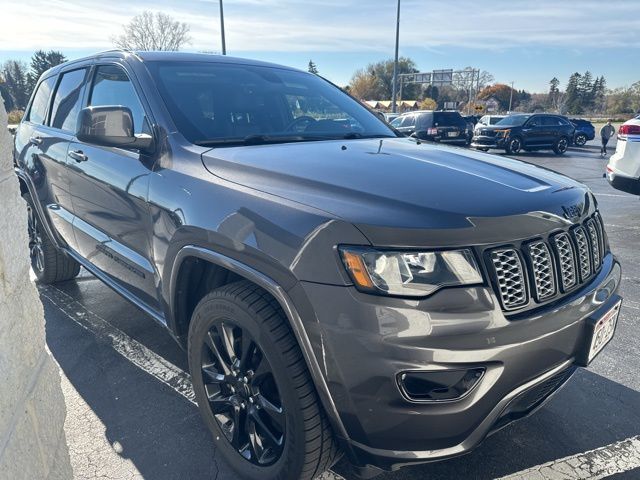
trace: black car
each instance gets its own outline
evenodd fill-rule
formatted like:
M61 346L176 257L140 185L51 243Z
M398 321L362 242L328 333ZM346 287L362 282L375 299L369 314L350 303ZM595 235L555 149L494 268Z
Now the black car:
M575 132L575 128L567 118L559 115L547 114L516 114L508 116L493 126L485 126L475 131L471 146L477 149L485 151L492 149L504 149L507 154L516 154L523 150L528 151L550 149L559 155L564 154L573 140Z
M490 156L402 137L357 101L317 75L277 65L226 56L182 53L113 51L63 64L43 73L15 137L14 163L28 208L29 248L34 273L41 284L74 280L81 266L147 313L185 348L196 401L218 451L244 480L313 480L344 454L363 476L413 463L445 459L471 451L488 435L531 413L566 382L577 366L586 366L612 338L621 299L616 293L622 269L610 250L595 197L584 185L564 176L513 159ZM427 112L438 137L457 140L465 127L445 120L461 118L455 112ZM189 455L189 444L180 444L176 455ZM149 436L147 449L164 439Z
M573 118L569 120L575 127L576 129L573 143L578 146L582 146L586 144L586 142L595 139L595 128L593 124L587 120L577 118Z
M472 129L458 111L415 111L402 114L391 122L391 125L404 135L415 137L422 140L466 145L470 142Z

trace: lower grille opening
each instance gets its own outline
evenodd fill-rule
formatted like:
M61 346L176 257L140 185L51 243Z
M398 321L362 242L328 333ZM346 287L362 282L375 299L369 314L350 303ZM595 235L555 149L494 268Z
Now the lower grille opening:
M452 401L461 399L469 393L475 387L482 377L485 371L485 367L475 367L477 368L431 371L414 371L401 373L398 377L398 381L400 388L403 393L409 400L422 402L427 401Z

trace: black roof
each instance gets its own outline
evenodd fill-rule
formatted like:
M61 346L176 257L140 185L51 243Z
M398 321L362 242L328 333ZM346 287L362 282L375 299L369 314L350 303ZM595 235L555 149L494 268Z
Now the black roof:
M67 62L52 68L45 73L45 77L58 72L58 71L71 65L89 60L96 59L116 58L119 59L135 59L142 62L165 61L200 62L223 63L248 65L272 67L296 71L302 71L294 68L277 64L244 58L216 54L204 53L177 52L161 51L140 51L118 50L110 50L97 53Z

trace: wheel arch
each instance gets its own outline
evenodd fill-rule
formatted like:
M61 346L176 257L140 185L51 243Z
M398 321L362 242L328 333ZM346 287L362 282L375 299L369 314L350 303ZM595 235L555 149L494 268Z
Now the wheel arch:
M180 341L184 343L184 335L179 334L190 319L184 318L190 307L185 305L189 292L184 292L187 278L192 275L200 262L205 262L213 266L203 284L200 288L206 289L225 277L231 281L237 278L247 280L262 288L277 301L283 311L296 339L325 411L338 438L345 449L349 438L331 395L324 375L316 357L308 335L298 310L286 290L270 277L234 259L207 248L195 245L186 245L179 250L173 262L170 276L169 297L169 307L171 314L170 328Z

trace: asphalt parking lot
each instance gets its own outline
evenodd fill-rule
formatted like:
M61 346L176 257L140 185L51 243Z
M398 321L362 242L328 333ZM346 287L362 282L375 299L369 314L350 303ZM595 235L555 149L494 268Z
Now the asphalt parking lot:
M66 428L75 476L83 479L108 478L113 480L138 478L151 479L231 479L236 477L216 453L214 442L201 421L191 395L185 355L162 328L90 275L84 273L76 281L40 288L45 309L47 342L64 375L63 384L68 406ZM547 152L522 154L519 159L561 172L587 184L596 194L612 247L623 265L622 295L625 299L615 338L588 370L580 369L563 389L533 416L511 425L490 437L475 451L463 457L443 462L412 467L379 476L379 480L440 479L490 479L508 476L515 479L602 478L614 473L614 478L640 479L640 266L637 260L640 231L640 200L636 197L613 190L602 176L606 162L598 156L597 146L592 142L582 149L572 149L561 158ZM338 464L334 470L343 477L352 478L344 464Z

